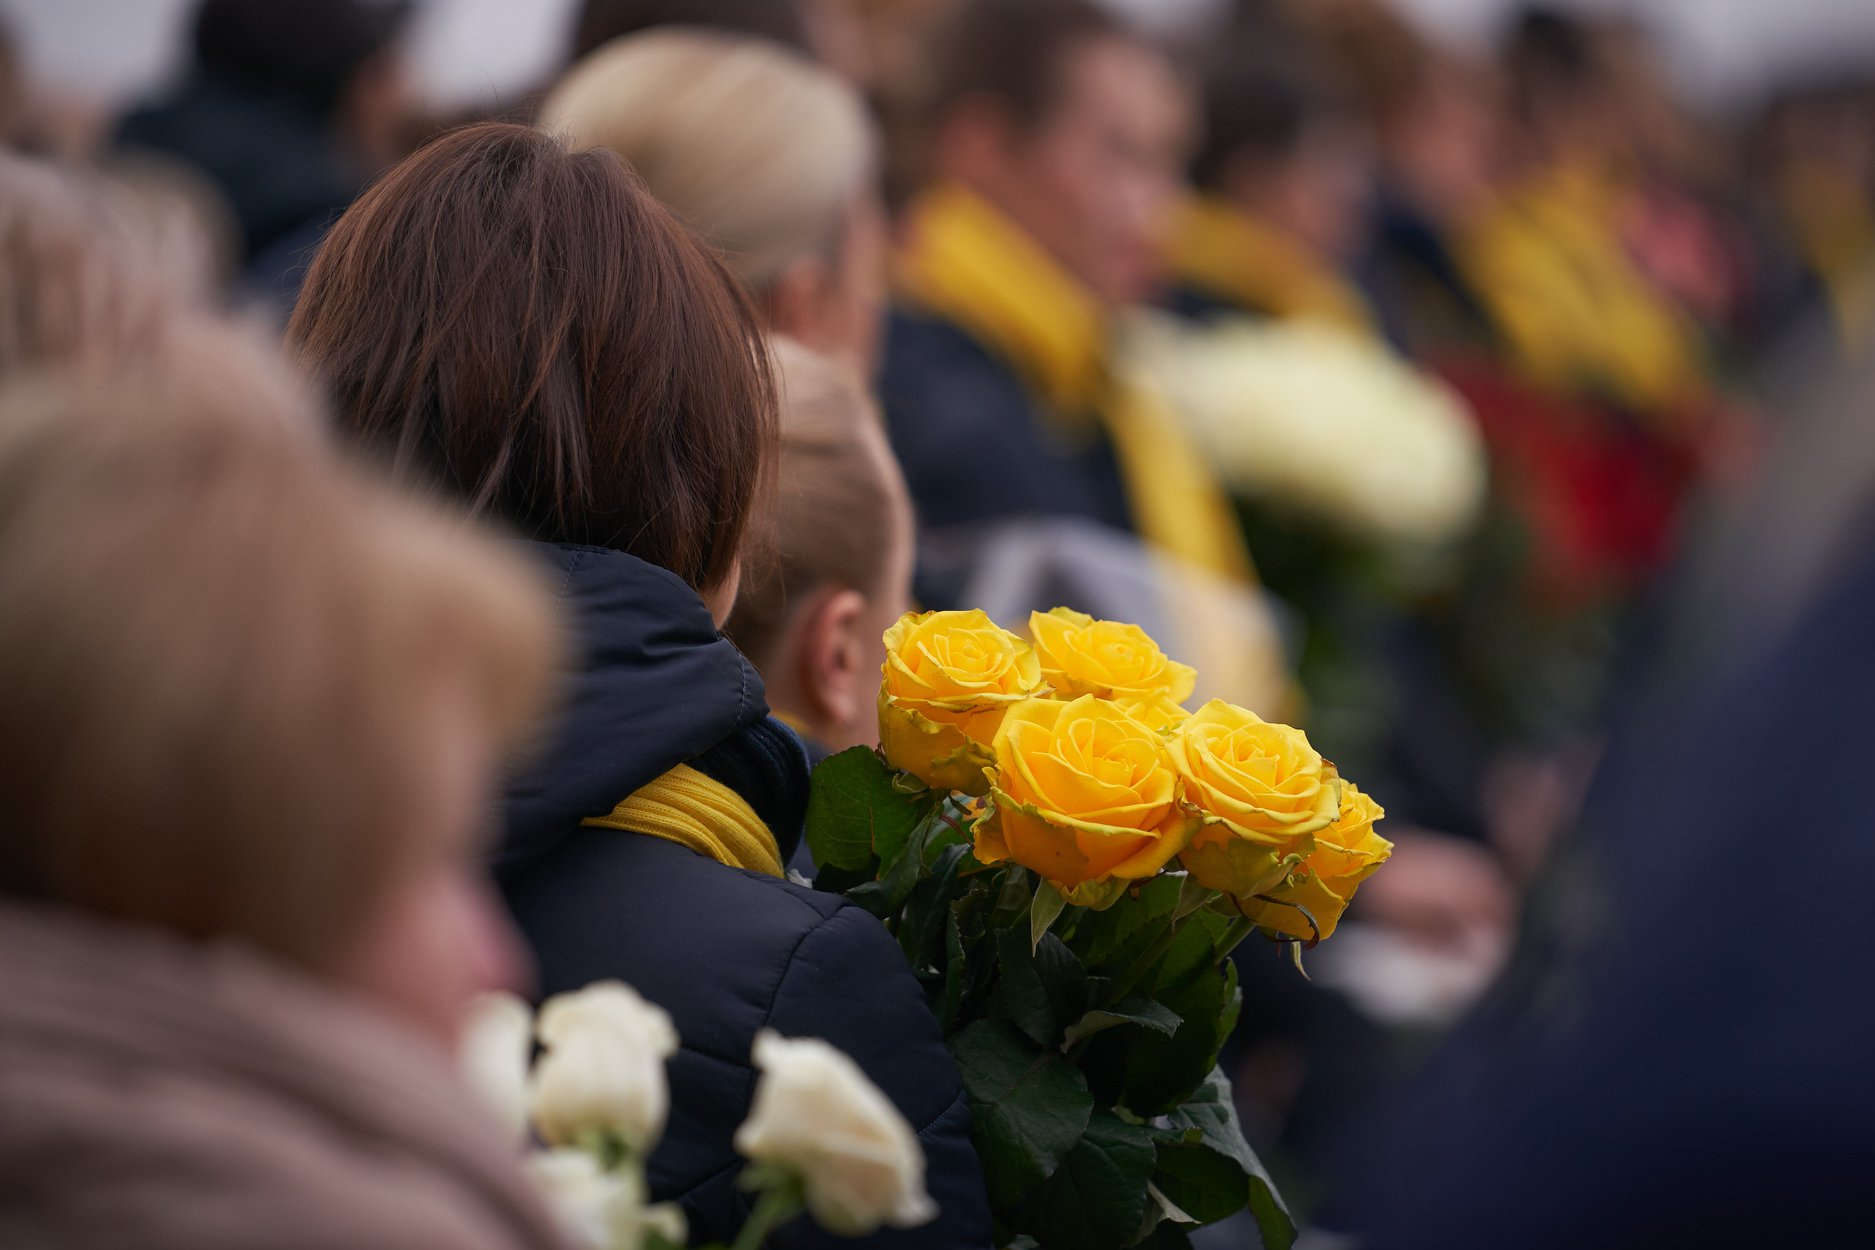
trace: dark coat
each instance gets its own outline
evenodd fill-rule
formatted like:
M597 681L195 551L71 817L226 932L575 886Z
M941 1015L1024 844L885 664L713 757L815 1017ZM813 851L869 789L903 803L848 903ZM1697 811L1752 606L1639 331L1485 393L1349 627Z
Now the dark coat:
M291 237L315 244L320 230L342 213L366 182L366 173L344 154L329 120L307 104L289 95L199 76L169 96L133 111L121 122L114 141L120 147L147 150L180 161L200 171L226 199L241 231L243 268Z
M902 308L890 317L879 389L893 446L903 466L922 526L932 530L1033 517L1075 517L1129 532L1134 528L1117 459L1091 419L1080 438L1062 433L1059 421L1032 392L1012 366L951 322Z
M542 547L559 573L561 594L577 621L585 661L571 688L564 723L540 765L512 785L505 799L505 837L496 862L497 878L538 962L543 996L606 978L621 978L671 1013L683 1044L669 1065L672 1109L668 1128L649 1165L654 1196L682 1202L696 1240L731 1240L751 1207L735 1183L743 1165L730 1141L748 1112L755 1081L750 1052L758 1029L824 1038L853 1058L911 1122L926 1150L929 1188L942 1213L932 1225L855 1242L833 1238L802 1219L770 1242L780 1249L825 1246L984 1248L992 1241L987 1202L958 1072L898 945L872 915L834 895L720 864L659 838L579 826L682 761L734 787L777 833L785 863L798 846L806 793L807 763L798 738L768 716L759 675L715 626L700 598L675 575L619 552L580 547Z
M1875 793L1866 780L1875 740L1866 711L1875 697L1875 563L1865 534L1860 558L1786 635L1693 693L1658 700L1617 739L1577 837L1534 899L1519 954L1497 991L1450 1041L1347 1176L1350 1219L1373 1250L1602 1247L1865 1246L1875 1243L1869 1176L1875 1173L1875 1007L1864 978L1875 949Z

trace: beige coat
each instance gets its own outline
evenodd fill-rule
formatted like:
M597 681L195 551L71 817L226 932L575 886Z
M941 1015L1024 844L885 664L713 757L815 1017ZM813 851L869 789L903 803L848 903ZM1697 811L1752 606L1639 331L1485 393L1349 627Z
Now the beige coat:
M156 934L111 927L59 909L0 904L0 1245L13 1250L227 1250L278 1247L299 1250L561 1250L558 1236L503 1146L458 1086L446 1059L357 1006L258 956L229 948L204 949Z

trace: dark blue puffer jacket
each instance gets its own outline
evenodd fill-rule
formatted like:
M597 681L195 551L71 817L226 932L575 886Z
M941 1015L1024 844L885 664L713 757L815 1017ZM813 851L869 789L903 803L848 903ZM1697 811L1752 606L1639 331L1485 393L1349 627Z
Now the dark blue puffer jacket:
M538 767L512 784L504 802L505 836L495 864L498 881L536 957L543 996L606 978L621 978L671 1013L683 1044L669 1065L672 1105L668 1128L649 1165L654 1196L682 1203L696 1240L731 1240L751 1207L735 1182L742 1166L730 1140L749 1110L755 1080L750 1051L758 1029L823 1038L852 1056L915 1127L926 1152L929 1188L942 1213L931 1225L855 1241L833 1238L802 1218L771 1239L778 1250L837 1246L984 1250L993 1235L959 1075L896 941L872 915L836 896L714 862L670 841L581 825L680 762L735 787L777 833L785 863L797 847L808 779L800 741L767 714L760 677L717 629L699 597L675 575L625 554L592 548L543 546L577 626L585 657L569 692L563 723Z

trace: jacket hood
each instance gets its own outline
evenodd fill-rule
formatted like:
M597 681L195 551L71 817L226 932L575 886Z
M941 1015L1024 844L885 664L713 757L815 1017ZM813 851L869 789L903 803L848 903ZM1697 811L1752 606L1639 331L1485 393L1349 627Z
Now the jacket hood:
M578 661L563 691L560 722L536 762L510 783L503 800L504 837L494 863L502 869L542 854L575 829L583 818L609 812L618 802L678 764L691 761L768 719L763 684L753 665L720 632L698 593L674 573L624 553L578 545L532 544L555 573L562 605L571 618Z

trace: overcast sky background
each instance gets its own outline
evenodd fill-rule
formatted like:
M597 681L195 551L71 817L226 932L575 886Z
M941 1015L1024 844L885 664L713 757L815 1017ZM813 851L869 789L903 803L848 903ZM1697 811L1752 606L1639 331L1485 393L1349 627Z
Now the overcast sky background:
M1852 59L1875 65L1875 0L1575 0L1573 6L1627 12L1647 18L1663 36L1674 71L1692 94L1709 104L1748 99L1777 79L1810 66L1839 64ZM0 5L22 46L29 71L38 80L104 103L120 103L162 82L178 64L185 19L195 0L0 0ZM471 106L522 91L550 74L562 52L574 0L425 0L411 46L419 86L430 102L443 107ZM1431 27L1461 42L1487 40L1518 0L1395 0ZM1220 0L1107 0L1114 6L1164 20ZM316 0L275 0L280 3L320 3Z

